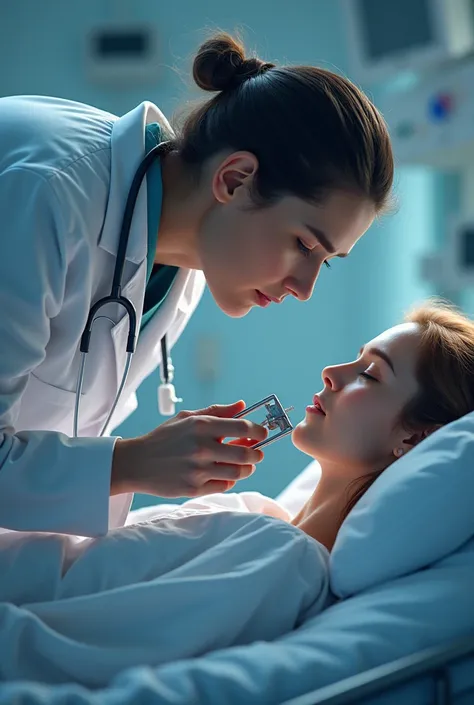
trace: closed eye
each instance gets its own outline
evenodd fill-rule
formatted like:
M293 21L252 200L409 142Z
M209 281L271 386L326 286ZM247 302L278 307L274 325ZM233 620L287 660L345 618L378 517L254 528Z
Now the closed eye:
M298 248L305 257L309 257L312 254L313 250L307 247L300 238L297 238L297 244ZM324 263L326 267L330 269L331 267L330 263L326 260L325 259Z
M308 257L311 255L312 250L306 246L300 238L297 238L297 245L303 256Z
M381 380L379 380L373 376L366 372L362 372L358 374L360 375L359 376L363 377L369 380L370 381L378 382Z

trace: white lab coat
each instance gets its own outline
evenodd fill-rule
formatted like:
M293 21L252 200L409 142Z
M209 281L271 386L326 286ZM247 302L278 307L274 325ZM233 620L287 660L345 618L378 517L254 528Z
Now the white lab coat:
M79 343L91 303L110 292L123 210L132 178L145 151L144 132L146 123L159 122L165 131L172 132L162 113L152 103L143 103L121 118L79 103L51 98L22 96L0 99L0 213L2 218L0 268L0 526L7 530L60 532L85 536L96 536L124 524L133 496L120 494L109 501L111 463L115 438L97 438L116 395L125 364L128 319L123 308L112 305L101 311L102 318L95 324L86 366L79 421L79 439L72 438L75 391L80 358ZM203 293L203 273L181 269L163 305L140 336L123 396L110 425L113 429L136 408L136 389L161 361L160 340L166 331L170 347L177 341ZM147 227L146 184L144 180L135 209L125 265L122 292L136 306L139 328L146 282Z

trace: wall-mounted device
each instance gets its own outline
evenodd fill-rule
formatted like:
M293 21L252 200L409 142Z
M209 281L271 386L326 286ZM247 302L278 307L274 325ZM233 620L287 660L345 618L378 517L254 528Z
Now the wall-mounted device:
M454 219L447 235L445 247L438 252L426 255L421 258L421 273L422 278L450 291L454 292L461 291L474 286L474 218L461 218Z
M388 123L397 163L411 165L415 164L426 165L444 169L458 169L474 165L474 58L470 57L461 61L455 62L426 77L415 86L407 89L389 92L381 96L377 103Z
M155 82L159 75L159 63L158 42L156 28L150 24L118 23L113 23L104 23L90 30L86 37L86 68L88 77L95 82L122 84L140 82Z
M386 80L401 72L426 70L471 52L474 47L474 29L472 0L340 0L345 14L350 63L350 77L364 83L374 83Z

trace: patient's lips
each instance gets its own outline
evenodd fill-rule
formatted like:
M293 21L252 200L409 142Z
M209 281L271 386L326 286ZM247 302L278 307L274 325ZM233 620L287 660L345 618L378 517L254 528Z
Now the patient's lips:
M313 404L306 407L306 411L313 414L325 416L326 414L325 410L319 396L316 394L313 398Z

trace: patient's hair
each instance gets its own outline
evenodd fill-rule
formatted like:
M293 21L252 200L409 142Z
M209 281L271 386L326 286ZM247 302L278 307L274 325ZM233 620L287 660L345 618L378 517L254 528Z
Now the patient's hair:
M398 420L409 432L430 431L453 421L474 410L474 322L451 305L443 301L434 299L412 310L406 317L405 321L417 323L421 329L416 375L420 388L419 392L406 404ZM351 497L343 512L342 519L346 517L357 502L383 471L379 471L354 481L358 486L356 491Z

